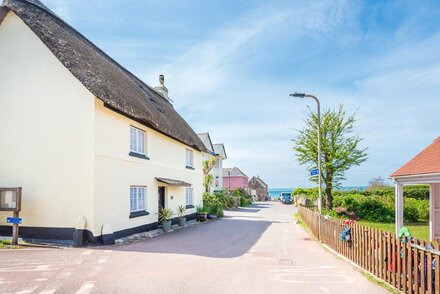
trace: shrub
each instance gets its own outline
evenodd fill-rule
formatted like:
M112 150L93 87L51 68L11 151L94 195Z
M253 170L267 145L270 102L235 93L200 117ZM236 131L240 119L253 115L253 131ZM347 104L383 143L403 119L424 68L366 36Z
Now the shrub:
M240 199L240 206L244 207L248 206L252 203L251 200L243 196L241 196Z
M223 209L228 206L227 205L229 201L228 198L229 196L220 193L218 194L212 194L205 192L203 195L203 205L206 209L208 214L215 214L218 216L223 216Z
M419 218L419 212L417 208L417 204L415 202L418 200L411 198L407 198L409 199L405 199L404 207L403 211L404 215L404 221L409 222L416 222Z
M404 201L404 221L409 222L424 221L428 221L429 219L429 200L420 200L413 198L405 198Z
M237 198L232 196L228 196L227 199L227 208L233 208L237 206L237 202L236 200Z
M390 207L384 203L376 199L372 198L367 198L360 202L358 207L355 212L356 216L364 220L370 221L383 222L390 222L394 221L394 211L393 207Z

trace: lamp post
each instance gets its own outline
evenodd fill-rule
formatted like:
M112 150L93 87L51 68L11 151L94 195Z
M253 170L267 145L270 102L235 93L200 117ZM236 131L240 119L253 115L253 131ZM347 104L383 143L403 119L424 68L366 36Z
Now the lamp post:
M322 204L322 189L321 166L321 136L320 113L320 104L319 100L316 96L308 94L294 92L296 93L290 94L290 96L300 98L312 98L317 104L317 116L318 120L317 124L318 134L317 142L318 148L318 182L319 188L318 209L319 216L318 229L318 240L320 240L321 236L321 226Z

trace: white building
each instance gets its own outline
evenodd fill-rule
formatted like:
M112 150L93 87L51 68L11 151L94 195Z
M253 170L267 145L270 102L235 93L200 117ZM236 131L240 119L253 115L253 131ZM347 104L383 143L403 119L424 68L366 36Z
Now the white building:
M116 238L158 227L158 211L160 206L174 209L179 205L186 205L189 218L195 214L195 206L202 204L203 183L202 160L206 148L194 131L174 109L165 92L147 85L108 56L38 1L7 0L0 9L0 187L23 187L21 238L72 240L78 218L86 219L84 238L91 243L100 243L103 224L110 224ZM8 213L0 212L0 235L10 235L10 226L3 223Z
M210 190L211 193L217 191L222 190L223 185L222 168L223 164L223 160L227 159L225 148L223 143L213 144L210 135L208 131L204 133L198 133L199 137L204 144L207 151L204 156L204 160L209 160L214 157L216 161L215 165L212 168L209 173L213 176L213 181L214 179L213 185Z

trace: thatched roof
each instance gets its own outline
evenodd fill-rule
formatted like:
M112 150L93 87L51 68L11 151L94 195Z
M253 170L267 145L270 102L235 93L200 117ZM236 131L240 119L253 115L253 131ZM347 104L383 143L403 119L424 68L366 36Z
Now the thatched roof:
M252 188L257 188L258 186L267 190L268 186L259 176L255 177L254 175L249 181L249 187Z
M174 109L169 101L116 62L81 34L74 29L37 0L4 0L0 14L0 24L4 17L6 9L12 11L33 31L55 56L91 93L104 102L105 106L140 123L195 149L202 151L207 150L197 135L187 123Z

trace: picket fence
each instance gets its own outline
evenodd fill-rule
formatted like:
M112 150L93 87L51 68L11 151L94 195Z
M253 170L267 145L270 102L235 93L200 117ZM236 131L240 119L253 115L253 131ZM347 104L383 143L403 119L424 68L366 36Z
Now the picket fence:
M396 239L395 234L353 223L349 224L339 219L321 217L321 242L377 277L383 280L392 286L405 293L428 294L440 294L440 268L439 264L440 254L439 244L433 244L415 239L407 240ZM315 236L318 237L319 213L305 207L299 207L298 212L301 218ZM350 227L351 241L343 241L340 236L345 227Z

